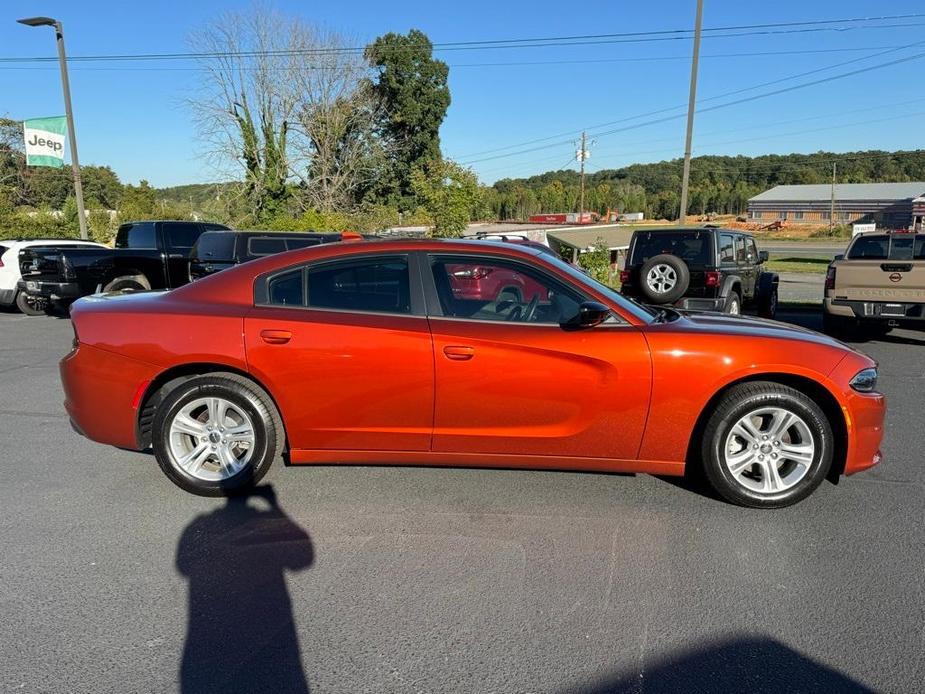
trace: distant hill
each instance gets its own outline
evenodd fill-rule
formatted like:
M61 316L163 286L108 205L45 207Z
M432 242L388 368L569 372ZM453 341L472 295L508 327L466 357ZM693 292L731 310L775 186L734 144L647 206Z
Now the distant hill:
M180 205L188 205L192 202L193 207L199 209L206 203L213 201L222 194L230 191L240 183L231 182L220 183L190 184L154 189L158 199L169 203Z
M834 162L838 183L925 181L925 150L889 152L873 150L845 153L820 152L809 154L746 156L701 156L692 159L689 211L693 215L708 212L742 214L748 198L778 184L829 183ZM634 164L623 168L602 170L586 175L586 209L603 212L608 208L626 212L643 211L650 217L672 218L677 215L683 159L647 164ZM571 211L578 208L579 174L573 170L559 170L524 178L499 180L489 188L486 202L499 219L514 219L537 213Z

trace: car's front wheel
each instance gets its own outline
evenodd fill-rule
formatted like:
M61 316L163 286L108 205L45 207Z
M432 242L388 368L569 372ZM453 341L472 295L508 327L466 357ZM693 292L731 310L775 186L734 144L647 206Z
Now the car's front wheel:
M158 407L154 420L152 442L158 464L170 480L185 490L201 496L220 496L232 494L255 485L266 473L284 445L283 427L274 405L268 395L251 381L235 374L223 373L196 377L183 383L170 392Z
M809 496L824 479L831 465L833 453L833 435L831 425L819 405L804 394L788 386L770 382L749 382L732 387L724 396L707 422L701 451L706 477L719 495L736 504L758 508L777 508L792 505Z

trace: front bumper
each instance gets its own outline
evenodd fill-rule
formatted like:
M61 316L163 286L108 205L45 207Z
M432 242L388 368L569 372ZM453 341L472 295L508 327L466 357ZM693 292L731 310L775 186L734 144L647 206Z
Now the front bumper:
M845 384L841 405L847 432L847 441L844 474L851 475L877 465L882 459L880 448L884 433L884 422L886 414L886 400L882 393L859 393L846 386L859 370L859 366L854 359L846 359L840 363L830 377L836 384Z
M42 297L53 301L77 299L82 295L78 284L69 282L46 282L39 280L19 280L18 285L19 289L28 295Z

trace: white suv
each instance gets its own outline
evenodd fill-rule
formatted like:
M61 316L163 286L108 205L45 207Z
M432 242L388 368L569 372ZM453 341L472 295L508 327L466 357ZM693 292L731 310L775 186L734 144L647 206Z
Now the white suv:
M17 282L22 278L19 263L19 251L24 248L32 246L45 247L88 246L105 247L100 244L93 242L68 239L8 240L0 240L0 307L10 307L14 306L24 313L31 315L38 315L44 312L45 307L18 291Z

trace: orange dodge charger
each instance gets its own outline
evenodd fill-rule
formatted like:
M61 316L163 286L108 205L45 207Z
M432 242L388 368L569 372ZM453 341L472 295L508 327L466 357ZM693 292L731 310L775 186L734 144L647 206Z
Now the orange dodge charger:
M60 362L67 409L76 430L95 441L134 450L152 447L162 471L179 487L199 495L232 494L257 482L281 453L293 464L409 464L682 474L688 465L700 468L717 492L731 502L752 507L782 507L806 498L825 478L856 473L879 462L885 407L874 360L820 334L767 320L642 307L549 254L523 245L481 241L402 240L327 244L256 260L169 292L92 296L73 305L74 349ZM477 292L453 291L463 282L483 281Z

